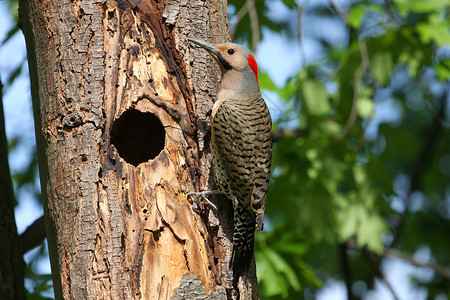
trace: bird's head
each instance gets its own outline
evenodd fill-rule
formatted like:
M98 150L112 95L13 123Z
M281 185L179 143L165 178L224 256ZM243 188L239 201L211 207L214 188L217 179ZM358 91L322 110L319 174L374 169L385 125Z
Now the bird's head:
M238 44L233 43L213 44L193 38L188 38L189 41L207 50L220 66L222 73L222 88L233 88L237 92L244 89L246 93L251 92L259 93L258 74L258 69L256 61L250 50Z

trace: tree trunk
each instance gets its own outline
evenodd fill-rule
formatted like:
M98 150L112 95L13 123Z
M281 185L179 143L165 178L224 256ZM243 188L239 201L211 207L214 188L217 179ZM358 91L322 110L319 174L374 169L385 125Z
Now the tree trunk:
M173 0L159 1L24 1L20 3L21 20L27 42L38 143L41 181L45 203L46 224L56 298L79 299L195 299L253 299L257 298L255 269L253 264L248 285L240 284L239 292L233 291L228 263L231 253L232 214L228 201L220 201L218 216L202 205L198 214L193 211L188 193L208 189L213 182L210 178L209 117L219 80L218 69L206 53L189 48L186 38L190 36L223 43L227 37L226 2L222 0L202 1Z
M14 203L15 201L8 160L8 148L5 130L4 114L2 96L2 84L0 81L0 242L0 299L25 299L24 276L24 264L22 254L20 250L18 235L15 221L14 210Z

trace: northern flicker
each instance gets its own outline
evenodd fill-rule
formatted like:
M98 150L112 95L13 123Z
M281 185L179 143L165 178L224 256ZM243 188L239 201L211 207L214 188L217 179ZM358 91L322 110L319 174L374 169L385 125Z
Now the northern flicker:
M220 66L222 77L219 90L212 111L211 145L213 157L213 167L215 179L219 192L225 194L227 198L231 200L234 213L234 225L232 257L230 263L233 273L233 281L236 286L240 276L246 276L254 253L254 237L255 229L262 230L263 219L271 166L272 147L271 134L271 119L269 111L260 91L258 80L258 70L256 61L248 49L238 44L228 43L214 45L200 40L189 38L190 41L208 51ZM201 193L192 193L204 196L212 193L208 191Z

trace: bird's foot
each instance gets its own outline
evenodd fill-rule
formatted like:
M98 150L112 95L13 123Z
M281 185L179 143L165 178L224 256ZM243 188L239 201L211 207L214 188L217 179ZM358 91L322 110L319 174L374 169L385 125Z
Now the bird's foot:
M193 203L193 207L194 211L198 212L199 210L198 202L199 198L201 198L205 200L205 201L213 210L218 211L217 207L206 197L208 196L221 193L219 190L209 190L211 191L196 192L190 193L186 196L189 197L194 196Z

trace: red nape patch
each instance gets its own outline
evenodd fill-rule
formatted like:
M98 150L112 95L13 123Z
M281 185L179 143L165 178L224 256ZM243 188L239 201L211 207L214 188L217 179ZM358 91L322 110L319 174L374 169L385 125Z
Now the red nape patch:
M253 71L255 75L256 79L259 85L258 76L258 69L256 61L254 57L250 54L249 54L247 58L248 63L251 68Z

